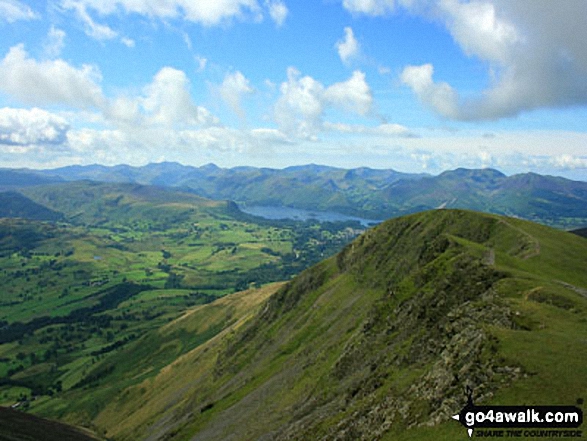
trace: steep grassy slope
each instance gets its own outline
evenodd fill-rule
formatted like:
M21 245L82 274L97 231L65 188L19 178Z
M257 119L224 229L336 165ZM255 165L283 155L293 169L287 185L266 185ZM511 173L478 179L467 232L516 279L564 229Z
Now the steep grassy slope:
M63 215L38 204L18 193L14 192L5 192L0 194L0 218L22 218L34 220L58 221L63 219Z
M57 422L39 418L25 413L6 408L0 407L0 441L37 441L41 440L46 441L95 441L99 439L88 432L77 429Z
M129 431L131 438L141 439L135 432L144 417L181 398L185 384L184 379L174 376L178 366L183 366L184 360L198 358L199 365L193 375L207 372L214 365L207 363L215 355L207 350L228 335L236 331L256 313L265 300L283 284L279 283L225 297L211 304L199 306L188 310L177 319L143 336L136 343L106 359L90 372L85 381L64 394L51 399L45 398L32 403L32 409L36 412L105 432L109 429L109 437L120 432ZM173 384L156 384L158 375L171 376L174 380Z
M78 224L30 221L23 219L0 219L0 401L0 405L9 406L20 403L23 409L31 403L33 397L56 400L61 394L93 384L116 363L106 364L107 359L119 360L115 354L125 346L176 318L187 309L248 288L290 278L323 258L339 251L358 231L344 225L292 222L279 225L268 222L258 224L239 217L231 217L230 204L211 202L190 194L130 184L69 183L52 187L30 189L41 200L46 198L76 220ZM161 363L170 363L178 353L171 350ZM188 335L179 348L188 347L192 340ZM93 367L99 362L107 367L94 373ZM222 329L217 326L204 336L210 336ZM199 345L206 339L200 336L195 340Z
M473 388L476 404L572 404L587 395L587 273L587 240L526 221L462 211L438 210L391 220L365 233L338 255L308 270L275 293L250 320L228 328L149 377L128 382L114 371L86 389L86 402L108 390L110 400L94 408L62 409L58 415L70 421L95 425L115 439L288 440L465 439L463 428L449 417L466 404L465 385ZM199 324L203 317L194 315L170 324L164 332L177 332L190 323ZM124 348L117 356L139 361L140 342ZM47 402L39 411L55 416L55 403ZM98 364L95 373L106 366Z

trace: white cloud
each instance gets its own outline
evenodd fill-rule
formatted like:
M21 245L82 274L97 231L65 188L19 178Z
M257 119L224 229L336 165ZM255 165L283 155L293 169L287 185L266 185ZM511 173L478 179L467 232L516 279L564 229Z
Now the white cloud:
M563 154L550 158L550 163L555 167L559 169L567 170L580 169L587 169L587 156L576 156L568 154Z
M323 128L323 116L326 108L335 108L346 112L365 116L370 112L373 100L371 90L365 79L365 74L356 70L347 81L336 83L326 88L323 84L309 76L302 77L300 72L291 67L287 70L288 81L281 84L280 89L281 95L275 106L274 115L276 122L283 131L289 134L303 138L314 139Z
M3 20L9 23L12 23L21 20L31 20L39 18L38 14L32 10L29 6L24 4L17 0L0 0L0 20Z
M328 130L349 134L355 134L388 137L414 137L417 136L413 133L405 126L398 124L385 123L378 126L372 127L356 124L333 123L325 122L323 127Z
M511 50L521 39L513 23L504 16L498 12L494 4L482 1L474 1L467 3L463 3L459 0L443 0L438 3L439 13L443 15L446 25L453 37L461 46L468 55L474 55L490 61L505 61L512 56Z
M120 40L123 44L129 48L134 48L136 44L136 43L133 39L126 37L122 37Z
M355 39L353 31L349 26L344 28L345 35L344 39L337 42L336 47L339 55L343 63L347 64L354 58L359 54L359 42Z
M227 73L221 86L219 87L219 91L222 98L240 118L244 118L245 114L241 106L241 102L243 95L253 93L253 90L250 85L248 79L239 71L232 73Z
M179 127L216 125L220 122L206 109L194 103L190 93L190 84L185 72L165 66L155 75L152 82L143 88L143 93L139 96L127 96L123 95L113 98L105 97L100 87L101 75L97 68L85 65L79 68L70 65L61 59L38 61L29 57L22 45L12 47L6 56L0 62L0 90L28 105L53 105L66 106L79 110L91 110L99 112L102 120L97 123L111 123L119 127L132 125L144 128L151 126ZM235 82L236 92L245 93L244 85Z
M402 125L396 124L386 123L380 125L374 129L374 133L382 135L405 136L411 137L416 136L410 132L408 128Z
M64 104L79 108L100 107L105 103L99 83L101 76L97 68L87 65L83 65L78 69L59 59L39 62L30 58L22 45L18 45L11 48L0 64L0 89L25 103L34 105L53 104Z
M0 111L0 144L18 146L25 146L43 144L51 144L56 145L63 144L66 140L67 133L69 129L69 125L67 121L61 117L40 109L34 108L30 110L10 108L2 108Z
M140 99L124 96L120 96L111 100L110 100L104 112L105 118L118 126L135 126L143 124L143 115L141 112L141 108Z
M365 79L365 74L360 71L354 71L350 79L344 82L336 83L326 89L324 95L325 100L336 107L346 111L356 113L363 116L369 113L371 109L373 101L371 90Z
M301 73L291 66L287 71L288 81L281 84L280 89L281 95L275 106L274 116L277 123L286 133L296 134L297 136L309 138L313 137L321 130L322 116L324 109L323 97L324 87L321 83L309 76L301 77Z
M580 0L570 0L554 3L543 0L518 0L514 2L502 0L442 0L438 2L415 0L408 5L405 0L401 3L412 13L422 14L441 22L466 54L484 60L489 65L490 86L476 96L460 97L458 91L445 83L434 83L430 76L417 81L414 76L413 66L407 66L402 75L402 81L411 87L420 99L441 114L450 118L462 120L495 119L514 116L524 111L546 107L566 107L587 104L587 51L584 43L587 39L587 27L584 20L587 15L587 2ZM426 74L423 65L420 73Z
M373 16L380 16L394 11L395 7L395 0L343 0L343 7L353 14L363 14Z
M85 26L86 33L93 38L100 40L109 40L117 37L119 33L107 25L96 22L92 15L97 15L102 18L123 12L130 14L139 14L147 17L165 20L170 19L181 19L210 27L222 24L233 19L249 19L255 22L262 21L264 16L268 15L279 27L283 24L288 14L288 8L282 0L266 0L264 4L265 8L261 7L257 0L167 0L163 1L143 0L61 0L61 7L65 10L73 10Z
M184 72L170 67L163 67L155 76L152 83L145 87L143 97L138 101L147 117L147 123L172 127L176 125L210 125L217 124L218 120L210 114L208 110L195 104L192 99L189 90L189 80Z
M379 66L378 69L378 73L383 76L386 75L390 75L392 71L390 70L392 69L386 66Z
M252 138L256 140L272 144L291 144L291 142L285 134L279 130L266 128L258 128L250 131Z
M54 26L51 26L46 41L44 45L44 50L47 57L51 58L55 58L59 56L64 46L64 41L66 34L63 30L55 28Z
M457 102L458 98L457 93L446 83L435 83L432 78L433 72L433 67L430 63L420 66L407 66L403 71L400 78L402 82L410 87L422 102L430 106L443 116L451 118L458 118Z
M286 19L289 12L287 7L282 1L278 0L269 1L267 0L266 5L269 11L270 16L277 26L282 26Z
M63 0L61 5L65 9L74 10L78 18L85 26L85 33L89 36L97 40L103 41L104 40L110 40L118 37L118 33L106 25L96 23L88 11L88 7L93 7L95 8L92 1L76 0ZM103 2L103 5L108 5L112 6L110 2Z

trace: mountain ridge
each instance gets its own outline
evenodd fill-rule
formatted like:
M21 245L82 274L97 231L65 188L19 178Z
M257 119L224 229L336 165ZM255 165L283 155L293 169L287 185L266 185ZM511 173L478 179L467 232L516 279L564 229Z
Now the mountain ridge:
M470 169L460 168L435 175L402 173L391 169L373 169L365 167L348 169L312 164L281 169L246 167L221 168L211 163L200 167L185 166L178 163L155 163L140 167L124 165L109 167L99 165L66 167L59 169L34 171L34 176L42 176L46 179L73 180L90 180L172 187L214 200L231 200L244 205L277 206L319 211L330 211L363 218L380 220L435 208L453 208L468 209L524 218L560 228L579 228L587 225L587 182L529 173L508 176L495 169Z
M587 350L582 342L587 336L587 299L580 293L587 288L587 241L572 234L514 218L456 210L434 210L389 220L361 235L337 255L305 271L257 305L255 314L176 360L172 360L153 377L133 386L108 375L93 388L71 393L68 420L73 423L95 424L116 440L148 439L247 440L358 440L448 440L465 435L461 426L449 418L466 404L465 386L472 387L478 404L573 404L587 389L584 361ZM98 409L82 397L103 394L118 388L119 392ZM177 327L197 326L191 314L168 326L166 332L181 332ZM139 342L121 349L120 358L140 349ZM88 375L106 368L99 363Z

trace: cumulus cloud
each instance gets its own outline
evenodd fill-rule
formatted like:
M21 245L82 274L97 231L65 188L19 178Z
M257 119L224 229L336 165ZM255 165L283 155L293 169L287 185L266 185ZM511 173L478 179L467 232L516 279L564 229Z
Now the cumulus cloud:
M49 144L56 145L63 144L66 140L67 133L70 127L67 121L61 117L40 109L34 108L30 110L25 109L3 108L0 111L0 144L18 146L24 146L44 144Z
M356 113L363 116L369 113L371 109L373 101L371 90L365 79L365 74L360 71L355 71L349 80L342 82L333 84L325 90L324 95L325 100L338 108L349 112Z
M587 169L587 156L578 156L567 154L563 154L550 158L549 162L555 167L559 169L567 170L582 169Z
M153 77L153 81L144 88L141 97L121 97L111 100L106 109L105 114L108 120L122 126L139 126L143 129L150 126L162 126L172 128L179 128L187 126L207 126L217 124L218 120L206 108L196 105L193 101L189 89L190 85L187 76L183 71L169 67L164 67Z
M97 68L89 65L83 65L79 68L74 67L62 60L37 61L29 57L22 44L11 48L5 57L0 62L0 90L28 104L36 105L51 104L64 104L80 108L101 107L105 101L100 87L101 75Z
M120 40L122 44L129 48L134 48L136 44L136 43L133 39L126 37L122 37Z
M499 13L495 5L491 3L482 1L475 1L468 3L464 3L458 0L444 0L439 3L438 14L442 16L452 36L461 46L468 55L478 56L483 59L493 61L506 61L513 55L512 50L516 44L521 38L514 24L507 17Z
M250 85L248 79L239 71L232 73L227 73L223 82L219 88L219 91L222 98L240 118L244 118L245 114L241 106L241 101L244 94L251 94L253 90Z
M402 82L411 88L421 101L430 106L442 115L451 118L458 118L457 102L458 98L457 93L446 83L435 83L432 78L434 69L431 63L419 66L407 66L403 71L400 78Z
M299 136L309 138L314 136L320 129L322 122L322 116L324 109L323 97L324 87L321 83L309 76L301 77L301 73L291 66L287 71L288 81L281 84L280 89L281 95L275 106L274 116L277 123L283 130L289 133L295 133Z
M584 42L587 38L587 28L584 24L584 19L587 15L587 3L582 0L570 0L556 4L543 0L518 0L514 2L502 0L442 0L438 2L430 2L426 0L414 0L410 4L402 2L409 11L440 21L467 55L478 58L488 63L491 82L489 87L476 96L463 97L448 84L432 80L432 65L409 66L404 69L401 78L422 101L446 117L462 120L495 119L514 116L524 111L547 107L564 107L587 104L587 53Z
M337 50L340 57L343 63L347 64L354 58L359 54L359 42L355 39L353 31L351 27L345 27L344 30L345 34L344 39L338 41L336 45Z
M288 81L281 84L280 89L281 95L275 106L274 116L277 123L285 132L307 138L315 138L316 134L323 129L323 115L326 109L330 107L364 116L369 113L372 105L372 94L369 86L366 82L364 73L356 70L349 80L326 87L320 82L309 76L301 76L301 72L291 67L287 71Z
M21 20L32 20L38 18L38 14L32 10L29 6L17 0L0 0L0 20L3 20L9 23L12 23Z
M258 128L250 131L251 136L254 140L266 143L281 145L291 144L292 143L284 133L279 130L275 129L265 128Z
M269 15L278 27L282 26L286 19L289 12L287 7L282 1L278 0L276 1L266 1L266 5L269 11Z

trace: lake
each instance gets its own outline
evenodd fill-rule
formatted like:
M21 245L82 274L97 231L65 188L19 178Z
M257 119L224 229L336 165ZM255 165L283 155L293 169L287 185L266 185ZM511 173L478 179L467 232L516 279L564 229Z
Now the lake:
M333 222L356 221L367 227L375 225L381 222L381 221L345 215L340 213L298 209L294 208L277 206L251 206L239 205L239 209L245 213L264 218L274 220L287 219L303 221L313 219L323 222Z

